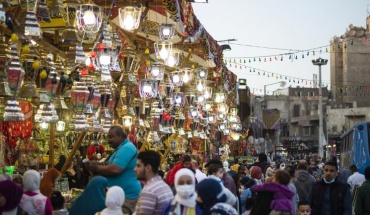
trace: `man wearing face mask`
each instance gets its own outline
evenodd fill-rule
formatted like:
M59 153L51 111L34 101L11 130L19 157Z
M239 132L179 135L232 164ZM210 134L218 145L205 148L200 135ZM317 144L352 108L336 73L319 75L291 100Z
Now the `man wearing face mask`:
M324 177L319 181L314 184L309 194L308 199L310 203L312 211L312 214L319 215L352 215L352 200L350 190L348 185L344 183L339 182L336 178L337 177L338 167L336 162L328 161L324 166Z

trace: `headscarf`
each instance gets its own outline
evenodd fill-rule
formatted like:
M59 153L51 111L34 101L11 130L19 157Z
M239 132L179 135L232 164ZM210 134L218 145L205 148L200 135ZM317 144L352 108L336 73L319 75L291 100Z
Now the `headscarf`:
M2 174L0 174L0 181L8 180L12 180L12 176L8 174L4 173Z
M238 213L231 205L224 203L216 203L210 210L210 214L225 215L238 215Z
M183 168L178 171L175 176L175 181L174 185L176 190L175 201L184 206L194 208L196 204L196 201L197 195L195 192L195 177L194 173L190 170L186 168ZM179 185L179 180L181 176L188 176L192 179L192 184L190 185ZM187 197L183 195L187 195L189 197Z
M251 177L254 179L261 179L262 177L262 169L258 166L253 166L253 169L252 167L250 174L251 172Z
M122 205L124 204L125 198L125 194L122 188L117 186L112 186L108 191L106 195L106 199L105 203L107 208L106 208L99 214L104 215L122 215Z
M221 202L225 202L227 199L227 197L223 191L223 189L219 181L217 181L214 179L208 178L203 180L198 184L197 184L196 188L198 196L200 197L202 201L201 205L203 205L205 215L206 214L208 213L210 208L212 207L217 203Z
M64 155L60 155L59 158L59 162L53 167L55 168L59 171L61 171L61 170L64 165L66 161L66 157Z
M60 175L60 173L57 169L53 168L50 168L44 175L44 176L41 181L40 188L40 192L44 195L49 198L51 198L52 194L53 194L55 181Z
M36 192L39 193L40 185L40 173L35 170L28 170L24 173L23 178L23 183L24 191Z
M82 215L80 214L89 215L94 215L98 212L103 210L105 208L105 204L106 194L104 189L108 186L108 180L104 177L100 176L96 176L90 180L82 194L76 199L71 208L69 215Z
M6 205L5 203L4 207L0 207L0 214L1 214L5 211L10 211L17 207L21 200L23 193L23 191L21 187L20 187L15 183L9 180L5 180L0 182L0 194L4 196L6 200Z

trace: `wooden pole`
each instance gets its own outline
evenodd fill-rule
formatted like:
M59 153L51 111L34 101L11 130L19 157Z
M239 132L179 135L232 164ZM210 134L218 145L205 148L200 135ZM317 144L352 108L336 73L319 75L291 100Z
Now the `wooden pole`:
M54 149L55 133L54 131L55 123L50 123L49 126L50 126L49 130L50 134L49 147L49 162L52 168L53 166L54 168Z
M72 150L68 156L68 157L62 168L60 172L61 172L62 175L66 170L68 168L69 164L72 160L72 159L75 154L75 153L79 147L86 133L85 131L84 131L80 133L74 145Z

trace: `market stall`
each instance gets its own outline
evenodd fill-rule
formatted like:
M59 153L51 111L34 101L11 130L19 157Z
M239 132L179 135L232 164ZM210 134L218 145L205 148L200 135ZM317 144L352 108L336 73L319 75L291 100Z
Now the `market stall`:
M151 149L162 153L162 163L166 163L172 155L189 153L205 161L211 156L219 155L219 148L230 150L229 144L234 144L240 141L242 127L236 109L238 102L237 77L223 65L222 49L196 18L190 2L183 0L104 1L54 0L21 0L19 1L2 1L0 9L0 95L1 99L0 116L1 123L0 144L0 169L9 173L22 172L30 168L42 170L59 163L63 155L66 159L60 172L64 173L70 166L76 153L89 160L100 160L107 157L111 151L106 142L106 133L112 125L119 125L125 128L129 139L141 150ZM228 151L223 153L222 159L227 160Z

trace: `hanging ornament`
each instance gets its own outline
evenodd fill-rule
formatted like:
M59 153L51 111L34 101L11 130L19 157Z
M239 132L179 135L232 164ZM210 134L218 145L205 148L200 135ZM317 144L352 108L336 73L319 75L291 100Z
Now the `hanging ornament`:
M31 50L30 49L29 45L24 45L22 48L22 54L26 54L30 53Z
M45 67L41 72L40 74L40 78L42 79L46 79L48 75L47 74Z
M11 36L11 41L15 43L17 43L19 38L18 37L16 33L12 33Z
M146 48L144 53L147 55L150 53L149 50L149 48Z

